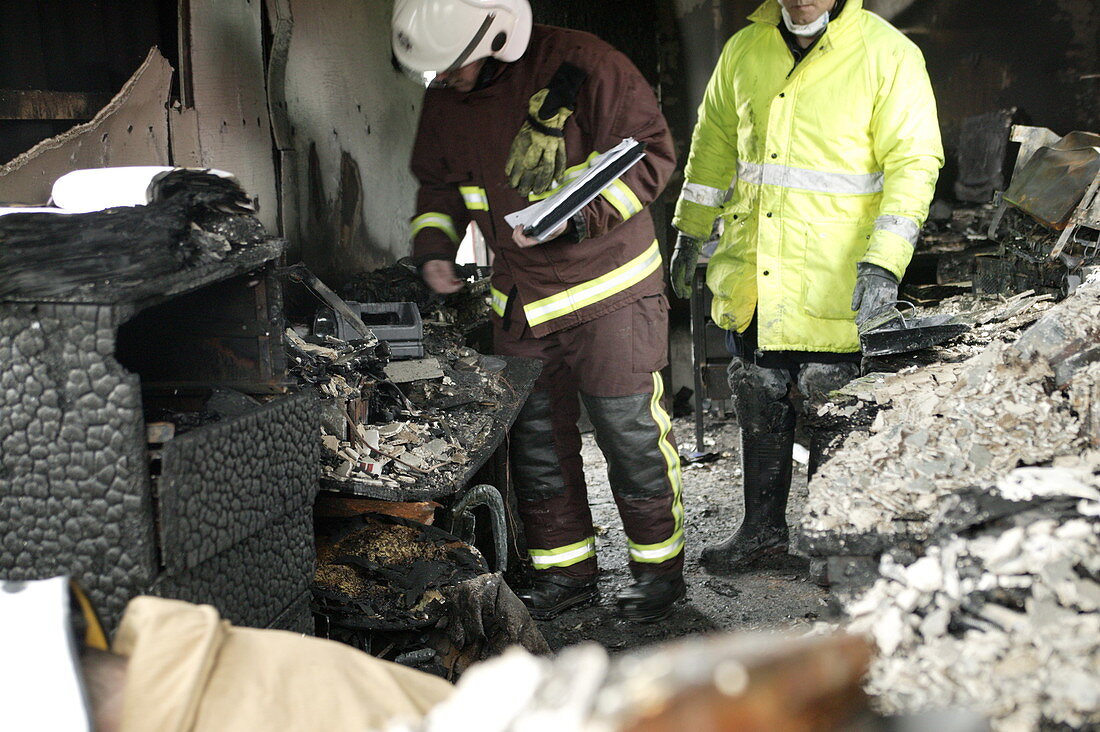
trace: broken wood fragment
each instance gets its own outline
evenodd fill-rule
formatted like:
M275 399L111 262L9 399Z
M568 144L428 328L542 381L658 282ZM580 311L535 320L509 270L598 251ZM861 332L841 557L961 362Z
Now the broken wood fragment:
M318 496L315 505L315 515L323 517L346 517L371 513L378 513L410 519L428 525L433 523L435 510L442 505L434 501L406 502L398 502L352 497L322 492Z

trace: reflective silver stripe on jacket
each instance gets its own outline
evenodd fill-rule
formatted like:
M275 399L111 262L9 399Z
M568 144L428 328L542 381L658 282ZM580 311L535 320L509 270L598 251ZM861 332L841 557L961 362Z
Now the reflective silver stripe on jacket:
M459 190L464 200L467 209L473 211L488 211L489 209L487 194L484 188L473 186L459 186Z
M773 185L788 188L835 194L871 194L881 192L883 188L884 175L880 172L861 174L837 173L818 171L773 164L761 164L738 161L737 170L739 178L756 185Z
M534 326L576 311L626 290L638 283L660 267L662 259L658 244L655 239L650 247L640 255L602 276L574 286L563 291L524 306L524 311L530 326Z
M680 199L710 207L717 207L721 206L724 200L726 192L721 189L699 184L685 182L683 186Z
M895 234L906 240L909 244L915 247L919 234L920 228L917 222L907 217L887 214L879 216L874 223L874 230L881 230L890 232Z
M616 210L624 221L641 211L644 207L637 195L623 182L619 179L614 179L600 193Z

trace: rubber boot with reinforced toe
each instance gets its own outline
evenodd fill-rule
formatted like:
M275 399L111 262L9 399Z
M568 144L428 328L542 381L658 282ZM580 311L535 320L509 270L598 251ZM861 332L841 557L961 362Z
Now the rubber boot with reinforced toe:
M742 433L742 456L745 514L743 522L735 534L722 543L706 547L701 554L701 564L709 573L717 575L733 575L742 571L754 562L766 556L786 553L789 535L785 514L792 474L793 430L776 433Z
M655 622L667 618L673 611L676 602L686 597L686 586L681 572L662 574L640 574L635 582L617 594L616 601L622 615L628 619L638 622Z
M517 595L528 608L532 617L538 620L551 620L566 610L591 602L599 596L596 577L588 577L578 578L561 575L549 575L544 577L537 577L532 583L531 587L519 591Z

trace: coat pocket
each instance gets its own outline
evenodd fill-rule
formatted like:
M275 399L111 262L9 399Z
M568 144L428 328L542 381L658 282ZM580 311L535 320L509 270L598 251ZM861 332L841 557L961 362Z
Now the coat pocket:
M803 308L807 314L821 319L853 320L855 315L850 306L856 280L856 264L866 252L873 223L869 221L833 221L805 223L805 265L803 269Z
M664 294L643 297L631 305L632 327L632 372L637 373L650 373L661 370L668 364L668 302Z

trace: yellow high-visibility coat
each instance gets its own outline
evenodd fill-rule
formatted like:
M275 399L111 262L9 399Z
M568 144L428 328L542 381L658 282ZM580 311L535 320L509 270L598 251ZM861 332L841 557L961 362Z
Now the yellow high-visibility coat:
M862 8L862 0L849 0L838 18L831 20L816 45L797 66L778 26L782 21L778 1L768 0L750 17L751 25L735 34L724 48L702 102L673 224L682 232L700 239L709 238L716 216L722 215L725 229L707 272L707 283L713 294L712 318L723 328L744 331L757 311L759 349L850 352L860 350L851 303L858 261L874 263L902 278L928 210L943 157L934 97L920 50L885 20ZM731 197L723 203L734 179Z

